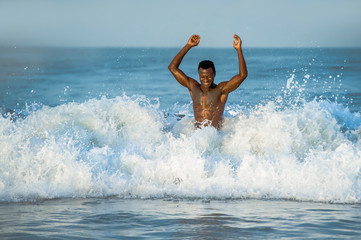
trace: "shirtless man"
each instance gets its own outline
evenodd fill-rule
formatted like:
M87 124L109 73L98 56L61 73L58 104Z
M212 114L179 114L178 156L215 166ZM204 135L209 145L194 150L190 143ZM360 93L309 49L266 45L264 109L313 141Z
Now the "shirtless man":
M216 74L213 62L207 60L199 63L198 70L200 83L184 74L179 68L180 65L183 58L188 51L199 44L200 39L200 35L192 35L185 46L183 48L174 58L168 67L175 78L178 82L189 90L193 103L193 109L197 127L210 125L218 129L221 127L223 114L225 106L229 93L237 89L247 76L247 67L243 56L240 37L234 34L234 38L233 45L237 52L239 64L239 73L233 77L228 81L222 82L217 85L213 82Z

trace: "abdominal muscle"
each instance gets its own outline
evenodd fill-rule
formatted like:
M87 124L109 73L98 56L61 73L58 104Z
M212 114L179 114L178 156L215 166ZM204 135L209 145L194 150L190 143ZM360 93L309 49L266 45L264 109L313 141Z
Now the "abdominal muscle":
M204 108L201 106L193 106L195 121L196 119L196 125L197 127L204 126L208 126L210 125L214 127L219 129L221 127L222 117L223 117L224 105L220 104L222 106Z
M198 88L194 88L190 92L193 102L193 109L197 127L206 126L212 126L218 129L221 127L222 120L225 104L227 100L228 94L221 94L219 88L215 88L207 92L203 92Z

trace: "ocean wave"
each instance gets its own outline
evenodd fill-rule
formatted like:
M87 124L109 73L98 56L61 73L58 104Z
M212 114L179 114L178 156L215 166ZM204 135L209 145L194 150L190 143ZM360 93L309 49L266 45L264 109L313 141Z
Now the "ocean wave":
M280 99L249 108L232 104L226 108L224 124L220 131L210 127L195 129L190 105L175 105L166 111L159 109L159 102L140 96L131 97L125 95L113 98L92 99L82 103L69 103L53 107L43 106L30 109L21 118L9 114L0 118L0 201L31 201L41 199L116 196L122 198L205 198L210 199L273 198L346 203L361 203L361 118L359 113L351 113L346 106L325 100L315 100L290 107L280 107Z

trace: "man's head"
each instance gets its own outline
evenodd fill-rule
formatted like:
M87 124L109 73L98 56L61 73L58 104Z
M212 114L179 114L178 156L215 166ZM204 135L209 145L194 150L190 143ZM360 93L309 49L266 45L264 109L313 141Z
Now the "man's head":
M209 60L204 60L200 62L198 66L198 72L200 68L206 69L211 68L212 68L214 75L215 77L216 73L215 67L213 62Z
M207 87L207 88L212 86L214 82L214 78L216 74L216 73L213 61L205 60L199 63L198 70L200 81L202 86Z

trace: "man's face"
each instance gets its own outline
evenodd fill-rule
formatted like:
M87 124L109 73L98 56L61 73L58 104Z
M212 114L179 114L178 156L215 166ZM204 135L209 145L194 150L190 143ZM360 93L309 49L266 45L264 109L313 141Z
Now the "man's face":
M207 88L211 87L214 81L215 74L214 73L212 68L202 69L204 68L199 68L199 78L202 86L203 86Z

